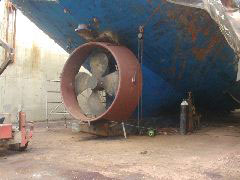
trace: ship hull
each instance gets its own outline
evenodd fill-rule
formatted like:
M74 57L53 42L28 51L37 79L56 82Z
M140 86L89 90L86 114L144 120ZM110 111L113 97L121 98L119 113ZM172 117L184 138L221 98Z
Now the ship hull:
M129 48L137 57L138 47L138 43L137 38L139 26L144 25L143 60L143 116L148 117L157 116L164 112L168 112L177 111L182 99L186 97L186 93L190 91L193 93L195 103L199 108L216 111L231 110L235 108L235 103L226 94L227 89L234 84L237 74L237 66L238 60L221 33L217 25L205 11L176 5L160 0L156 1L146 0L137 0L133 1L125 0L117 0L109 1L101 0L97 1L93 0L71 0L49 1L46 0L38 1L11 0L15 5L41 29L59 44L63 48L70 53L77 47L87 41L78 35L75 31L79 24L92 24L95 19L94 29L99 32L110 31L116 34L120 44Z

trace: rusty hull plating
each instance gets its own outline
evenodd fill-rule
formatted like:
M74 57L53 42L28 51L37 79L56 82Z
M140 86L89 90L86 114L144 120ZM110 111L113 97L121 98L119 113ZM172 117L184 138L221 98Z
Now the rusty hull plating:
M89 41L116 42L126 47L137 55L138 49L138 43L137 39L138 29L140 25L145 25L144 32L144 53L142 69L143 83L143 117L156 117L160 116L164 113L178 112L180 103L186 96L186 92L193 91L195 104L203 110L214 111L230 111L239 106L225 92L236 82L238 61L233 50L229 45L222 34L218 26L205 10L172 4L164 0L155 1L149 0L133 0L135 1L123 0L110 1L102 0L67 0L55 1L43 0L39 1L33 0L11 0L14 4L19 9L39 27L60 45L64 49L70 53L79 46ZM77 33L75 30L80 24L85 24L90 31L86 31L80 26L79 30L84 30ZM73 111L72 107L68 107Z
M125 47L107 43L94 42L90 42L83 45L77 48L70 56L65 65L63 69L61 81L61 91L64 103L67 109L73 117L79 120L84 121L96 121L101 120L118 121L122 121L128 119L131 115L135 109L138 103L142 88L142 76L140 66L136 57L130 50ZM110 52L114 58L117 64L119 72L119 83L117 92L115 98L113 102L106 112L95 118L91 118L87 117L83 114L81 109L78 103L77 98L75 92L75 77L79 71L86 58L94 48L102 48Z

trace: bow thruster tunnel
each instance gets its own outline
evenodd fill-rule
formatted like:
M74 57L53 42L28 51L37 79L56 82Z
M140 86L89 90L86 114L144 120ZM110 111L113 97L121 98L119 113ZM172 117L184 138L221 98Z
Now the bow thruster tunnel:
M90 42L79 47L72 53L64 66L61 79L61 94L66 108L74 118L82 121L95 122L100 120L117 121L123 121L128 119L136 109L142 89L142 75L140 65L135 55L127 48L123 46L106 43L96 42ZM85 70L82 70L81 66L85 66Z

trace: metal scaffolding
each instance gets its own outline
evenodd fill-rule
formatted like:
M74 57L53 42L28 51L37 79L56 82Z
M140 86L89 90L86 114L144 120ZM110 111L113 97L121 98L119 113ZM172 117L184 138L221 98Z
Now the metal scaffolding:
M55 101L50 101L49 98L49 94L60 94L60 90L48 90L48 88L46 85L46 116L47 128L49 128L49 117L53 115L63 115L65 121L65 125L67 128L67 124L66 119L67 121L66 115L69 115L69 113L67 112L63 102L62 99ZM47 83L60 83L60 80L47 80ZM53 104L54 106L54 107L50 109L49 104ZM63 107L64 111L60 110L60 107Z

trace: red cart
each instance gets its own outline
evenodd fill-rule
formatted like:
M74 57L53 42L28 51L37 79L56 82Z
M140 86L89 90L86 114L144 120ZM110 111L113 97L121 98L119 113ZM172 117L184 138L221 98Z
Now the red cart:
M31 123L27 125L29 125L27 128L26 121L26 114L23 112L19 112L18 121L19 119L19 126L18 128L14 128L12 124L0 124L0 145L8 145L8 146L10 149L22 151L26 149L28 145L28 143L32 137L33 128L33 124Z

